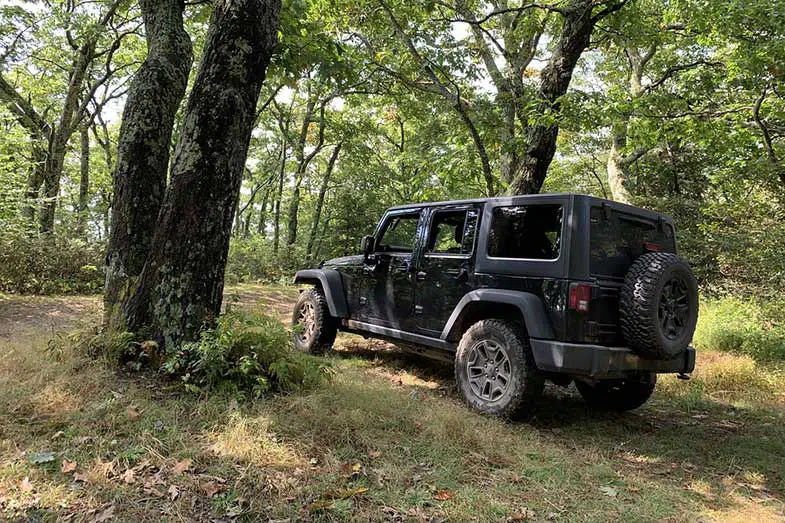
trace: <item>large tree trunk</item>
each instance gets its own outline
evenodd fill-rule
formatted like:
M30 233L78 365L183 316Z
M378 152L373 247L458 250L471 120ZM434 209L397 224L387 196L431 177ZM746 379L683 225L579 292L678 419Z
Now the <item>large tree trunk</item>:
M343 145L341 141L335 147L330 157L319 191L316 208L313 219L312 226L307 245L306 252L306 260L310 261L312 255L325 198L328 188L330 179L335 165Z
M619 8L623 3L611 4L598 14L593 16L594 0L572 0L563 8L564 24L552 56L547 66L543 69L540 81L537 114L545 117L549 120L560 112L560 98L567 92L575 66L590 42L591 35L595 25L602 17ZM508 181L510 194L527 194L539 192L546 178L548 169L555 154L559 128L557 123L546 122L528 126L524 133L526 148L522 156L521 165L513 178Z
M77 209L77 228L80 235L85 236L88 218L88 201L90 178L89 179L90 159L90 148L89 129L84 126L80 130L80 141L81 145L80 164L80 186Z
M160 214L150 254L136 292L125 308L129 327L134 333L144 329L168 347L196 338L203 327L214 322L221 310L225 266L229 248L233 215L238 199L259 94L277 39L280 0L219 0L214 5L201 65L189 99L182 130L176 150L171 180Z
M141 6L145 23L149 54L133 80L123 114L118 147L118 155L114 177L114 200L107 258L107 268L104 300L106 325L113 329L124 329L123 316L120 305L133 291L141 274L152 243L156 222L166 189L171 136L176 113L184 95L192 62L192 48L190 39L183 26L183 0L141 0Z

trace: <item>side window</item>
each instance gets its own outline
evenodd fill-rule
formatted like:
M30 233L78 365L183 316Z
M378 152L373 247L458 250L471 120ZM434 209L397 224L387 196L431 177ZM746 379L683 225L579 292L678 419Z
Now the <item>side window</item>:
M563 215L562 205L520 205L494 208L488 239L488 257L548 260L554 260L559 257Z
M377 245L377 252L392 252L409 253L413 252L416 243L417 233L417 229L420 213L418 212L410 214L395 215L388 218L385 223Z
M433 217L426 247L426 253L468 255L472 253L478 213L475 209L451 210L437 211Z

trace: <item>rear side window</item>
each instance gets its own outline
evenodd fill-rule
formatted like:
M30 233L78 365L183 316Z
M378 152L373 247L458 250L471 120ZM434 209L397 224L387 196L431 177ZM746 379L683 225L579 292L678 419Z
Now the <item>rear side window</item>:
M488 257L522 259L547 260L554 260L559 257L563 217L563 209L561 205L521 205L494 208L488 239Z
M471 255L473 248L478 213L476 209L450 210L437 211L433 217L426 247L426 253L441 254Z
M594 275L617 278L623 278L636 258L647 252L647 244L654 244L661 252L675 252L675 243L673 230L670 224L663 224L661 228L658 223L611 210L607 215L601 207L592 207L590 213L590 249L591 253L590 272Z

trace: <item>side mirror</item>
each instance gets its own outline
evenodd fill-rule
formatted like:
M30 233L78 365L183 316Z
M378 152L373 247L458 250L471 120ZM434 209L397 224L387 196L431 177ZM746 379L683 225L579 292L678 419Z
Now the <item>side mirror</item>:
M366 257L372 254L375 250L376 245L375 244L375 237L371 235L367 235L362 238L361 244L361 248L362 254Z

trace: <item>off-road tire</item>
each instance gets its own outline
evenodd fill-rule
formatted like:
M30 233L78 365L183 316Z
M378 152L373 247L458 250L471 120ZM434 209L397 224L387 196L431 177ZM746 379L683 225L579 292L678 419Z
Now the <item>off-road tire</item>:
M576 387L581 395L588 404L596 409L617 412L622 412L635 409L646 403L654 391L656 384L656 373L641 373L627 379L621 380L602 380L594 382L575 380Z
M322 290L315 286L301 292L293 311L292 318L292 324L295 328L294 337L295 348L300 351L316 355L323 355L331 350L337 334L337 321L330 314L326 299ZM303 337L300 325L300 313L302 308L309 305L313 308L313 317L314 327L308 339Z
M527 339L519 325L509 321L494 319L487 319L475 323L462 335L455 358L455 374L458 387L469 406L478 412L515 419L526 416L543 391L545 379L536 368ZM503 347L509 362L509 380L502 395L494 400L485 399L478 395L472 387L468 366L470 353L487 340L497 346Z
M697 323L698 313L698 301L697 282L688 265L677 254L656 252L642 255L631 266L626 276L620 296L619 318L622 335L631 349L642 358L650 359L669 360L678 357L687 347L693 335ZM683 281L687 309L678 333L669 332L663 327L661 317L663 304L663 293L666 285L670 285L674 278Z

